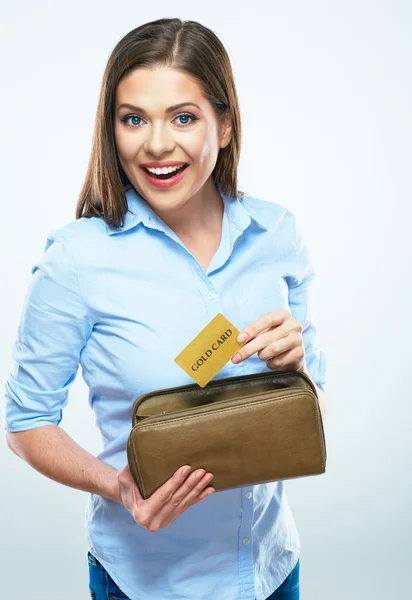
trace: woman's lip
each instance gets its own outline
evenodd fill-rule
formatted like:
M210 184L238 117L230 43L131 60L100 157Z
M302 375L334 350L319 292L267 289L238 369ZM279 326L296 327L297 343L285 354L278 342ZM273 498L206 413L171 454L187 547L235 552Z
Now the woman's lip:
M173 186L180 182L184 176L190 166L190 165L186 163L186 166L181 173L170 179L158 179L151 177L145 168L141 167L142 170L147 180L153 185L158 188L168 188Z
M179 161L167 161L169 162L159 163L153 162L143 163L139 165L142 168L146 167L155 168L159 168L173 166L178 166L178 167L189 164L182 161L178 162Z

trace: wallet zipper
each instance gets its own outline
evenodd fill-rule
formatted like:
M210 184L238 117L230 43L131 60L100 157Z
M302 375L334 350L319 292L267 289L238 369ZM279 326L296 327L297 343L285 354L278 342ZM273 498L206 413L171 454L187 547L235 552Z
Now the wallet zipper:
M213 402L208 404L200 405L197 407L191 407L173 411L161 411L160 413L153 415L142 415L138 417L139 420L140 421L133 426L139 425L143 421L147 422L148 419L152 420L158 418L162 415L174 415L182 413L186 413L186 411L197 411L200 409L206 409L201 412L205 412L208 410L214 410L210 407L218 405L225 402L228 403L237 399L234 397L229 399L217 400ZM273 394L274 391L280 391L279 390L268 390L264 392L261 392L257 395L260 397L264 395ZM254 396L253 391L250 395L244 398L244 403L247 403L247 397ZM137 418L135 414L135 418ZM166 392L163 393L166 394Z
M232 403L236 401L236 397L230 399L225 399L216 401L210 404L205 405L193 408L187 408L174 411L162 411L156 415L146 416L148 417L142 416L139 421L134 427L138 426L143 422L147 423L149 420L152 424L158 420L162 422L172 419L176 416L189 416L195 414L202 414L215 411L214 407L221 408L225 406L225 402L229 408ZM263 392L256 396L251 401L249 396L236 406L243 406L264 399L268 396L273 396L274 389L269 391ZM310 390L304 390L304 392L309 394L316 399L315 395ZM292 392L289 397L300 395L300 392ZM161 415L169 415L169 417L165 417Z
M250 374L215 380L211 381L206 388L212 390L219 387L223 383L229 383L246 382L251 381L261 377L263 380L277 375L282 376L290 371L278 371L276 372L265 372L257 374ZM168 395L172 391L175 393L182 391L183 392L189 392L197 390L200 387L196 384L188 384L190 385L177 386L173 388L167 388L163 390L158 390L154 392L148 392L134 401L132 409L133 420L134 420L138 407L148 398L154 394L157 396ZM299 372L295 372L308 383L317 399L317 393L312 381L305 373ZM139 420L153 417L151 416L141 416ZM163 412L158 414L167 414L167 411L161 411Z

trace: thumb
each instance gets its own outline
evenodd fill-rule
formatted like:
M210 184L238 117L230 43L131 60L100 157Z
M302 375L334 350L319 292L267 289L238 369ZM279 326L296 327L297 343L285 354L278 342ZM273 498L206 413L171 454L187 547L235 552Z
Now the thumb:
M133 489L133 497L136 504L140 504L144 500L141 495L139 490L133 477L128 464L126 464L122 471L127 479L128 485L131 485Z
M144 500L137 486L133 480L133 491L134 499L136 506L139 506Z

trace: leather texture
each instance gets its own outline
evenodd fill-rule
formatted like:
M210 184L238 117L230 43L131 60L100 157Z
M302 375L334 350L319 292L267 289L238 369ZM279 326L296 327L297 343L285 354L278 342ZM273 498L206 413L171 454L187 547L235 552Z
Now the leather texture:
M201 467L215 475L209 484L216 492L226 489L325 473L326 467L326 449L324 432L316 388L306 374L295 371L272 371L262 373L212 380L203 388L195 384L158 390L143 394L134 400L132 412L132 428L127 441L127 454L130 470L143 498L147 499L174 474L177 469L187 464L195 470Z

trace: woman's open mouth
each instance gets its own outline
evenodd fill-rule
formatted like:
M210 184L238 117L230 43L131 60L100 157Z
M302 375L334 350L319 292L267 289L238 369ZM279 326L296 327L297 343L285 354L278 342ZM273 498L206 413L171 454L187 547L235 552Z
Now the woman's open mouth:
M191 165L187 164L182 164L184 165L179 166L176 170L169 173L164 173L158 174L150 172L148 169L142 166L141 168L147 180L151 183L157 187L165 188L174 185L180 181L183 177L187 169Z

